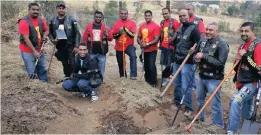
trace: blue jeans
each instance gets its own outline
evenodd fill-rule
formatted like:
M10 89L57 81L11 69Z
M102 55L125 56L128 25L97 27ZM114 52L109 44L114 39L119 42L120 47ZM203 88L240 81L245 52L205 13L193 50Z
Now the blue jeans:
M162 65L169 66L171 62L171 58L172 52L170 49L162 47L161 50L160 61L160 65Z
M24 62L25 68L27 72L27 73L29 76L36 75L37 75L37 76L40 80L44 82L48 82L48 79L46 67L47 67L45 54L43 53L44 52L40 53L40 59L38 61L37 65L35 66L36 59L32 53L21 52L21 55Z
M239 128L240 121L241 115L246 119L250 119L252 115L253 111L254 98L253 98L257 93L257 87L252 84L253 83L247 83L249 84L244 84L244 85L236 94L232 96L230 103L229 119L228 124L227 131L229 131L236 132Z
M205 104L205 100L207 93L212 94L219 84L220 84L221 80L207 79L203 79L199 76L197 81L197 85L196 96L198 112L199 112L204 105ZM222 128L224 128L223 113L223 109L220 95L221 89L222 88L220 88L214 97L211 102L212 108L212 113L211 111L212 116L212 120L214 124ZM200 120L204 120L206 115L206 109L204 109L204 110L198 118Z
M136 59L137 59L136 53L136 49L133 45L129 45L125 51L125 53L129 56L130 62L130 76L132 77L136 77L137 75L137 63ZM116 51L116 56L118 64L120 75L120 77L123 77L124 76L123 63L123 52L121 51Z
M98 61L99 68L103 76L104 76L105 70L106 59L106 55L98 54L91 54L91 57L95 57L93 56L98 55L97 57L99 62Z
M90 82L86 80L82 79L70 79L72 80L67 80L63 83L62 87L67 91L76 92L81 92L85 94L88 94L92 92L90 91L96 91L96 89L91 87L89 84Z
M182 96L185 92L186 89L187 91L187 92L184 99L184 104L186 107L188 109L192 111L193 111L192 104L192 89L191 85L194 78L195 80L194 72L193 72L195 69L195 65L193 64L184 64L180 72L177 76L174 82L174 102L176 105L180 104L182 97ZM174 63L173 69L173 73L175 73L178 69L180 65L176 63Z

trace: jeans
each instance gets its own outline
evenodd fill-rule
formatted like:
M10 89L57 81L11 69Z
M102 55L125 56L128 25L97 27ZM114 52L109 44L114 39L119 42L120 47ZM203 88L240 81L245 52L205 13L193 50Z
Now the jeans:
M161 65L169 66L171 64L171 60L172 52L170 49L162 47L161 49L160 64Z
M244 85L236 94L232 96L230 103L229 119L228 124L227 131L234 132L236 132L239 128L240 123L240 119L241 115L246 119L250 119L252 115L253 111L254 98L253 98L257 93L257 87L255 86L251 83L246 83L248 84L244 84Z
M99 63L98 61L99 68L102 74L102 76L104 76L105 70L106 59L106 55L98 54L91 54L91 57L93 57L97 55L99 56L97 56Z
M42 51L42 53L40 53L40 59L38 61L37 65L35 66L36 59L32 53L21 52L21 55L24 62L25 68L29 76L36 75L37 75L37 76L40 80L44 82L48 82L48 77L46 67L47 69L46 59L45 55Z
M219 84L220 84L221 80L207 79L206 80L199 77L198 76L197 84L196 97L198 112L199 112L204 105L205 104L205 100L207 93L212 94ZM220 94L221 93L221 89L220 88L214 97L211 102L212 108L211 115L212 113L212 120L214 124L222 128L224 128L223 111L223 109ZM206 109L204 109L204 110L198 118L200 120L204 120L206 115Z
M129 56L130 62L130 76L132 77L136 77L137 75L137 63L136 59L137 59L136 53L136 49L133 45L129 45L125 51L125 53ZM116 51L116 56L118 64L119 69L120 77L123 77L124 76L123 63L123 52L121 51ZM126 67L125 68L126 70Z
M192 104L192 89L191 85L193 80L195 77L193 73L195 72L193 72L195 69L195 65L193 64L184 64L180 72L177 76L174 82L174 102L176 105L180 104L182 97L182 96L185 92L187 90L184 100L184 104L186 107L188 109L192 111L193 111ZM176 63L174 63L173 69L173 73L175 73L178 69L180 65Z
M144 52L144 61L145 79L150 85L156 85L157 81L157 71L155 61L156 63L157 50L150 52Z
M75 92L81 92L85 94L89 94L93 91L96 91L96 88L92 88L90 85L90 82L86 80L82 79L72 79L70 80L66 80L62 85L62 86L66 91Z

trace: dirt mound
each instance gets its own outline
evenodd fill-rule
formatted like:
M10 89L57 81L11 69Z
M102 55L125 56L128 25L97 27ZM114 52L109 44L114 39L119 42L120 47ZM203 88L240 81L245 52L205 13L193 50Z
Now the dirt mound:
M28 133L44 133L50 122L64 114L78 115L82 114L76 109L75 109L69 105L57 94L53 91L58 88L47 83L43 83L38 80L33 80L28 82L22 61L19 54L18 50L14 49L14 44L5 43L1 46L5 48L5 51L2 51L2 56L1 69L2 67L1 76L1 98L1 133L7 134Z

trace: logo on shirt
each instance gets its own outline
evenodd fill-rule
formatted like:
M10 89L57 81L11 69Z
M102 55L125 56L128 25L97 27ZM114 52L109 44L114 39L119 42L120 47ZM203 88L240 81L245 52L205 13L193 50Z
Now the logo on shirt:
M164 27L163 30L164 37L163 35L163 41L164 43L168 43L168 27Z
M39 26L35 26L35 29L37 33L38 39L38 44L41 45L41 36L39 28Z
M148 43L148 29L146 28L145 27L142 31L142 41L146 43Z
M100 41L100 35L101 31L99 30L93 29L93 41Z

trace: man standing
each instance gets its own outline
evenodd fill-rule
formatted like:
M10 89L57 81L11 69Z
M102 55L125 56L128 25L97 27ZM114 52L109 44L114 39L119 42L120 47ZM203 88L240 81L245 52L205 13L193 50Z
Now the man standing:
M170 8L163 8L162 11L162 13L164 20L162 20L160 26L161 24L161 35L160 42L161 40L160 47L161 51L160 62L162 72L167 66L169 66L171 63L171 56L174 48L173 41L176 35L176 33L179 27L179 22L175 19L171 18ZM168 78L163 78L162 86L166 86L168 84L169 80Z
M183 9L179 11L179 15L180 23L183 23L182 24L181 28L180 26L177 32L177 36L174 43L175 45L174 56L172 60L174 62L173 73L175 73L188 54L189 52L194 51L193 45L199 42L200 38L200 34L198 30L194 24L188 21L188 11L184 9ZM174 104L179 105L182 97L182 93L184 93L186 89L187 91L185 97L184 103L186 109L184 115L186 116L190 116L192 112L192 93L191 80L194 79L194 72L195 66L193 62L193 55L191 55L182 68L181 71L176 78L174 82Z
M73 72L70 79L65 81L62 86L65 90L73 92L81 92L83 96L83 97L87 97L90 93L91 95L91 101L95 101L98 100L97 87L99 86L92 86L91 79L93 75L98 74L100 79L102 80L102 75L99 69L97 57L91 57L88 53L87 45L86 45L83 43L81 43L78 48L79 50L77 55L75 56L73 68ZM100 85L101 82L101 80L99 84L96 85Z
M257 93L257 84L259 79L260 81L261 77L261 40L256 38L254 28L254 24L251 22L246 22L242 24L240 28L241 38L245 43L238 48L238 53L236 57L237 60L240 60L239 64L240 65L235 68L236 74L234 78L234 80L236 83L237 93L232 96L230 103L229 120L228 124L227 131L228 134L232 133L236 133L239 128L241 113L244 119L250 119L253 112L253 105L254 101L253 98Z
M143 49L144 57L144 62L145 78L146 82L148 82L152 87L156 87L157 81L157 71L155 63L156 62L157 50L158 49L157 44L159 40L160 34L160 29L159 25L152 21L152 12L149 10L148 10L144 12L144 16L146 23L142 24L139 29L137 41Z
M102 75L104 75L105 69L106 59L106 55L108 51L108 40L111 41L112 41L113 38L111 33L110 31L105 25L102 21L103 20L103 16L102 12L98 11L95 11L94 16L94 22L89 23L86 27L84 31L83 38L83 43L87 44L89 52L92 58L93 57L97 55L97 57L99 61L99 67L102 73Z
M53 18L50 22L49 27L50 35L49 33L49 38L54 45L56 45L57 51L55 55L59 61L61 61L63 66L63 70L65 77L70 77L70 76L72 72L72 67L75 53L77 53L78 47L77 45L79 45L81 36L78 27L76 20L71 17L66 15L66 8L65 3L62 2L58 3L56 7L58 15L58 16ZM57 36L56 31L58 29L64 31L67 37L67 40L57 40Z
M205 37L205 26L202 18L196 17L195 14L195 6L191 4L187 4L189 5L186 5L186 10L188 11L189 17L189 22L191 22L195 24L199 31L201 35L201 37Z
M28 6L28 15L27 15L20 20L19 21L19 25L20 43L19 47L21 52L21 55L25 65L26 70L30 78L31 76L35 77L35 73L37 75L40 80L44 82L48 82L48 78L46 68L46 58L44 54L41 50L43 43L47 41L48 29L48 27L45 21L40 17L39 16L40 6L36 3L30 3ZM38 59L37 65L35 66L36 59Z
M117 60L120 74L120 77L127 77L126 72L126 67L125 56L125 52L130 58L130 79L132 80L136 80L137 72L137 65L136 58L137 60L136 53L136 49L134 45L134 40L136 29L136 23L128 18L128 10L126 9L121 9L120 12L120 20L116 21L114 24L112 32L114 38L116 43L115 45L116 55Z
M217 23L213 22L213 23L208 24L206 28L206 39L201 41L198 45L198 49L196 50L195 61L198 63L199 67L199 77L197 81L197 89L196 97L198 108L198 112L204 106L207 93L212 94L224 78L224 71L225 65L229 51L228 44L223 41L218 35L218 28ZM222 128L224 128L223 114L223 109L221 101L220 92L221 94L221 87L214 97L212 101L212 120L214 124ZM198 120L204 121L206 113L206 110L204 110L199 117Z

